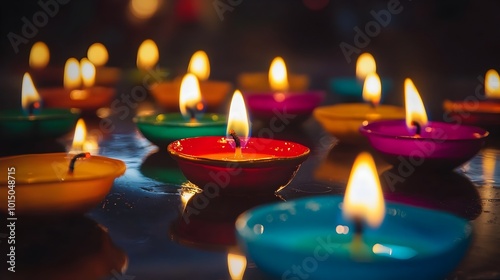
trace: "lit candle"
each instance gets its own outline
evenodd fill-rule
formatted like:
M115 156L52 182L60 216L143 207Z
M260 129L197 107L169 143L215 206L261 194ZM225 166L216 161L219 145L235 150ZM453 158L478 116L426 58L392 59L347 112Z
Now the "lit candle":
M48 46L43 42L40 41L35 43L32 47L30 51L29 60L29 64L32 69L42 69L46 68L49 63L50 59L50 52Z
M445 100L443 104L446 119L453 123L463 124L477 125L494 131L500 123L499 119L500 109L500 77L498 73L495 69L490 69L485 73L484 84L484 96L479 91L471 98L467 98L462 101Z
M325 130L340 140L340 144L347 144L361 146L366 144L364 139L359 132L359 127L364 124L377 120L392 119L399 119L404 118L405 113L404 108L391 105L379 105L382 92L382 86L378 75L374 72L366 74L361 95L366 103L348 103L322 106L315 109L313 113L315 118L322 126Z
M472 241L472 228L468 221L448 213L396 203L385 202L381 190L373 160L369 154L361 153L355 161L344 197L336 196L315 196L298 199L289 202L275 203L256 207L240 215L235 224L240 247L244 249L247 256L252 259L261 270L275 277L293 278L328 279L333 276L339 279L443 279L460 261L467 251Z
M381 152L388 161L397 166L406 162L410 163L413 168L427 168L443 170L450 170L464 163L473 157L483 146L489 133L482 128L465 125L458 126L454 124L439 122L429 122L423 104L416 88L411 79L406 78L405 83L406 118L402 120L395 120L377 121L363 125L360 129L361 133L366 136L371 145L377 150Z
M187 69L187 73L191 73L197 77L199 81L199 87L208 111L217 112L220 108L232 87L231 83L225 81L209 80L210 72L210 65L208 55L203 51L199 50L194 53L191 58ZM169 110L176 108L179 101L179 97L178 93L184 76L180 76L170 81L163 81L152 84L150 89L153 96L157 103L162 107Z
M324 99L325 95L324 91L303 89L299 90L295 90L291 83L293 76L289 77L284 59L280 57L276 57L272 62L269 69L268 80L269 86L271 90L255 91L248 90L243 93L248 104L249 110L254 117L267 120L275 116L279 113L286 114L292 116L289 120L290 123L297 123L306 119L310 116L314 108L318 106Z
M89 59L85 58L79 61L75 58L69 58L65 65L64 76L63 83L64 87L59 87L41 88L40 93L45 105L48 107L71 108L77 108L86 111L95 111L100 108L109 106L115 96L116 92L115 88L100 86L94 86L95 82L96 68Z
M22 106L18 109L8 109L0 111L0 129L3 139L8 142L13 141L38 141L42 139L55 139L69 132L75 124L80 113L78 110L62 109L51 109L45 108L43 103L37 91L29 74L25 73L23 77L22 86L21 102Z
M92 154L97 154L99 150L97 140L94 138L87 135L87 130L86 125L84 120L80 118L77 122L71 147L69 153L72 154L76 154L84 152L88 152Z

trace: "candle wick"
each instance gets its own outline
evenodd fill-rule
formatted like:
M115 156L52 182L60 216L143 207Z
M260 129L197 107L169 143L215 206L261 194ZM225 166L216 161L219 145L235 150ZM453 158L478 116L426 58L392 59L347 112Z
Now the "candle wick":
M196 121L196 117L195 110L196 109L188 107L187 110L187 111L189 114L191 122L195 122Z
M232 137L235 142L236 148L241 148L241 142L239 138L236 134L236 133L232 128L229 132L230 136Z
M416 127L416 131L415 134L419 136L420 136L421 132L421 126L418 122L414 121L412 121L412 125Z
M34 101L36 102L31 102L28 107L28 114L29 116L33 116L34 114L35 109L41 108L40 107L40 102L38 101Z
M361 237L363 232L363 223L361 218L357 217L355 218L354 219L354 232L355 236L357 236Z
M70 162L69 167L68 173L71 174L73 174L74 170L74 166L77 159L78 160L80 158L87 159L85 158L90 158L90 153L86 152L82 153L80 153L76 155L72 158Z

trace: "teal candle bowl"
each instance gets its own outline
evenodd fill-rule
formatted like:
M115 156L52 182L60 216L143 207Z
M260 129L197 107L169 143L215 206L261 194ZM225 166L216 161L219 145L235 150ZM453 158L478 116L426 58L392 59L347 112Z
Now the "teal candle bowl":
M386 203L386 214L384 220L378 229L365 228L362 234L362 247L356 248L363 252L363 257L353 255L354 248L352 243L354 223L343 218L341 207L343 196L318 196L298 199L291 201L260 206L246 212L239 216L236 222L237 239L241 247L260 269L280 279L413 279L444 279L455 268L469 248L472 238L472 227L466 220L444 212L395 203Z
M361 82L355 77L342 76L330 79L329 83L330 91L336 94L342 102L363 102L362 92L363 90L363 82ZM393 87L393 83L391 79L381 78L382 93L381 97L383 101L385 96Z
M186 120L180 113L169 113L167 114L160 114L140 116L136 116L133 120L142 134L146 138L151 142L159 146L166 145L175 140L201 136L226 136L227 118L225 115L215 114L205 114L198 117L196 122L191 122L190 120Z
M24 113L21 109L17 110L0 110L0 131L3 139L9 141L38 141L42 139L54 139L62 136L74 129L77 120L80 115L80 110L76 109L45 108L31 116Z

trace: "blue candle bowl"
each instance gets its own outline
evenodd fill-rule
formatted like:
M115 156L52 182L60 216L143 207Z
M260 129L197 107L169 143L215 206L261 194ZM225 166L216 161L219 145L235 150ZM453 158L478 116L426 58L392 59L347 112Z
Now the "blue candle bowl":
M238 242L242 248L261 270L280 279L391 279L444 279L455 268L469 248L472 237L472 228L468 221L448 213L396 203L386 203L386 217L378 229L365 227L362 233L362 242L355 238L353 222L343 218L341 208L343 197L337 196L315 196L279 203L260 206L247 211L239 216L236 222L236 227Z
M346 77L338 77L330 79L329 83L329 87L331 92L335 93L341 102L363 102L362 92L363 90L363 83L359 81L356 77ZM391 79L381 78L382 94L381 98L384 100L387 93L391 91L393 87L393 83Z
M174 140L202 136L226 136L226 131L227 123L225 115L215 114L206 114L198 117L196 122L191 122L190 120L186 120L180 113L169 113L165 114L158 114L152 115L136 116L133 120L142 134L146 138L151 142L159 146L167 145Z

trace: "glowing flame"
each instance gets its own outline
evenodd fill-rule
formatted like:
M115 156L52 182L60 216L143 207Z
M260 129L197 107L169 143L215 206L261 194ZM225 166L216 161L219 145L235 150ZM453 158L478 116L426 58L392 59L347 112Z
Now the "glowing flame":
M207 54L203 51L199 51L195 52L192 56L189 63L188 69L188 73L192 73L197 76L197 77L200 81L204 81L208 79L210 74L210 67L209 60Z
M272 62L270 67L269 74L269 82L272 90L275 91L287 91L289 87L288 83L287 72L286 66L284 60L280 57L276 57Z
M491 69L486 72L485 79L485 93L487 97L496 98L500 98L500 79L499 74L496 70L492 69Z
M75 58L69 58L66 62L64 70L64 78L63 82L64 84L64 88L69 89L75 89L80 87L81 85L81 81L80 68L78 60Z
M80 71L84 87L90 87L94 85L95 81L96 69L94 65L87 58L83 58L80 62Z
M376 106L380 103L381 95L381 82L379 76L375 73L371 73L366 76L366 77L363 88L363 99L367 102L369 102L375 106Z
M106 48L103 44L99 43L94 43L89 47L87 52L87 56L90 62L91 62L97 67L104 66L107 62L109 57L108 52Z
M247 264L247 260L245 256L241 254L237 253L228 253L227 257L228 267L229 272L232 280L239 280L243 279L243 277Z
M365 80L365 79L368 74L376 72L376 63L374 57L369 53L363 53L358 57L356 65L356 77L361 81Z
M143 41L138 50L137 59L137 66L139 69L146 70L152 69L157 63L159 59L159 52L158 48L156 44L153 40L149 39L148 39L144 41Z
M349 179L343 203L343 216L349 219L360 219L365 221L370 227L378 227L383 221L385 214L385 204L381 188L374 161L372 157L369 153L363 152L358 155L355 161Z
M244 100L242 95L240 91L236 90L233 95L231 103L228 118L227 132L233 130L237 136L244 139L249 137L249 122L246 108ZM227 136L229 137L229 133Z
M422 127L426 126L428 122L426 111L421 98L414 84L410 78L406 78L404 83L405 91L405 96L406 118L406 124L409 129L415 126L414 124L417 123Z
M129 9L132 15L137 18L143 20L151 18L158 10L160 5L159 0L131 0L129 5Z
M40 107L40 103L41 99L34 85L30 75L28 74L30 73L25 73L23 77L22 86L21 102L23 110L27 111L30 106L34 106L36 108Z
M203 108L202 99L199 84L197 77L193 74L187 74L183 77L180 89L179 102L179 106L181 113L184 117L188 117L193 118L196 111L201 111Z
M39 69L43 69L44 68L48 65L50 58L50 54L48 46L43 42L36 42L32 47L30 53L29 60L29 64L31 68Z
M72 150L82 151L87 135L86 125L83 119L80 118L77 122L73 139L72 146Z

